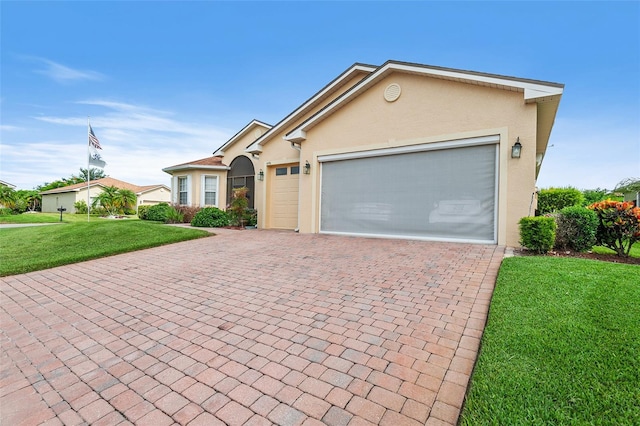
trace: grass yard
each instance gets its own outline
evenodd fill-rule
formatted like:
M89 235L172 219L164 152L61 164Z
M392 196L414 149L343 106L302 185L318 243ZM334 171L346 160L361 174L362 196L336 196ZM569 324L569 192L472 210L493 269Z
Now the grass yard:
M78 215L67 215L62 218L72 217L81 219L55 225L12 228L0 229L0 276L19 274L116 254L203 237L212 235L206 231L168 226L160 223L130 219L122 220L111 220L92 217L90 222L86 222L86 216ZM23 216L36 217L40 214L9 216L15 218ZM46 214L41 215L40 222L46 222Z
M460 425L542 425L551 424L574 425L640 425L640 266L581 259L531 256L506 258L500 270L478 359L460 420Z
M629 251L629 256L632 257L640 258L640 242L636 242L631 248L630 253ZM595 253L602 254L615 254L615 251L605 247L595 246L597 247L593 247L592 251Z

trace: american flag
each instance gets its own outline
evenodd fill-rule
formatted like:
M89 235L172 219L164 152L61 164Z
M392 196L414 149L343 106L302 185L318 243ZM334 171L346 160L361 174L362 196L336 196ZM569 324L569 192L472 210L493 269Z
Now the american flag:
M90 125L89 126L89 144L95 148L100 149L102 149L98 139L95 135Z

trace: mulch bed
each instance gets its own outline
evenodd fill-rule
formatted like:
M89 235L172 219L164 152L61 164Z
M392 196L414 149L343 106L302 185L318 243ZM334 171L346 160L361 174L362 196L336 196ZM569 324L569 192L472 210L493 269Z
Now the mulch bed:
M623 263L627 264L640 265L640 258L630 257L620 257L614 254L601 254L589 252L577 252L569 250L564 250L560 251L552 251L542 256L555 257L570 257L597 260L615 263ZM527 256L538 255L526 249L514 249L514 255L521 256Z

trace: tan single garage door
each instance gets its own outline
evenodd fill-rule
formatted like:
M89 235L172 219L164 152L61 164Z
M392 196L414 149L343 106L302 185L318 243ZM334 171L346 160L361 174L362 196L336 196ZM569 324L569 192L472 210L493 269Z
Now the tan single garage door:
M299 164L294 164L271 166L268 171L269 175L269 182L270 190L268 196L268 205L269 219L267 225L268 228L282 229L296 229L298 226L298 200L299 178Z

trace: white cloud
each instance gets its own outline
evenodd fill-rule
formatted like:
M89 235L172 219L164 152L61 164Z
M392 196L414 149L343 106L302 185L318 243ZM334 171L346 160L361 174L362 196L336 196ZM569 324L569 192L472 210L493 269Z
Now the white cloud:
M195 121L183 121L173 113L134 104L101 100L88 100L79 103L106 108L104 112L91 116L91 125L103 148L101 153L107 164L104 172L112 177L139 185L158 184L170 185L170 176L161 170L166 167L210 156L214 150L220 146L237 131ZM2 145L2 162L11 167L2 167L2 180L10 182L22 189L29 189L41 184L77 173L80 167L86 168L87 150L85 139L69 145L68 140L78 141L78 134L85 134L87 123L87 117L40 116L34 119L72 129L69 139L63 140L67 133L64 128L55 130L57 141L44 141L31 140Z
M90 70L84 70L74 69L53 61L43 58L32 58L44 65L43 69L34 70L35 72L46 76L60 83L64 83L87 80L92 81L100 81L105 79L104 75L98 72Z
M17 126L0 124L0 131L5 131L9 132L25 130L22 128Z

